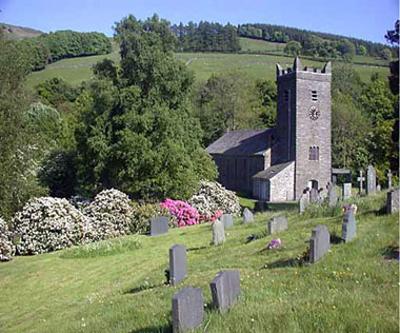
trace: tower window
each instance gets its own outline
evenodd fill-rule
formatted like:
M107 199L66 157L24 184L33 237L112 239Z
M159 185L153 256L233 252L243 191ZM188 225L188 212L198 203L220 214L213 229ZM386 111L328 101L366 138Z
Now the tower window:
M312 90L311 93L312 102L313 101L318 101L318 95L316 90Z
M313 146L309 148L309 160L319 160L319 147L317 146Z

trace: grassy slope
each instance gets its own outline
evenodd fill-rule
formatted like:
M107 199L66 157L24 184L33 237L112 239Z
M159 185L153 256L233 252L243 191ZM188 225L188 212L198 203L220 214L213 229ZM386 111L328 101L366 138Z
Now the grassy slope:
M218 73L235 70L246 74L253 79L266 79L275 80L275 64L278 63L285 67L292 66L293 57L278 55L236 54L210 53L176 53L177 58L186 63L188 67L194 71L197 80L202 81L206 80L214 73ZM92 66L99 61L105 58L109 58L118 61L119 55L116 48L112 53L108 55L84 57L69 59L65 59L49 65L45 70L33 73L28 76L27 83L27 87L32 87L45 80L56 76L61 77L72 84L77 85L81 82L89 79L92 75ZM367 65L355 64L354 67L359 73L363 80L368 80L373 73L377 72L385 76L389 74L389 67L383 67L373 66L374 62L381 63L377 60L372 58L365 57L356 61L369 61L372 65ZM256 40L248 40L243 43L243 37L240 42L253 51L259 50L263 51L276 49L276 44L280 47L284 47L283 44L273 43ZM312 61L304 59L303 61L304 65L323 67L324 63L320 61Z
M396 216L376 216L375 211L383 204L383 194L368 203L359 206L357 239L348 244L333 245L332 249L317 265L298 267L285 264L288 260L300 255L306 248L312 227L320 223L327 224L331 232L340 230L340 216L329 218L313 218L301 217L295 213L289 214L289 230L277 235L283 240L284 249L273 252L261 252L271 235L246 244L244 239L251 234L260 234L265 228L265 223L272 213L257 215L256 223L242 226L239 220L235 220L235 226L227 232L227 243L218 247L208 246L211 236L210 225L205 225L171 230L169 234L155 238L141 236L142 248L110 256L82 259L63 259L65 251L31 257L18 257L13 262L0 264L0 332L170 332L171 297L180 288L190 285L202 288L207 305L211 300L209 282L220 269L236 268L240 270L242 293L239 303L223 316L207 309L204 324L199 331L216 332L398 332L398 262L383 259L382 251L398 238L398 220ZM178 287L163 286L164 270L168 264L168 248L175 243L185 244L188 249L189 277ZM129 236L126 241L136 240L137 236Z

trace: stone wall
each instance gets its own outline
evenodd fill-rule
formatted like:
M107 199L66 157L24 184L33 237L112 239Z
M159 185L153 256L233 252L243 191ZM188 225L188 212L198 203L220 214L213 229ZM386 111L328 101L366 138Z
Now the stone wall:
M293 162L284 169L269 180L270 184L270 191L269 202L276 202L289 201L294 200L294 179L295 163Z

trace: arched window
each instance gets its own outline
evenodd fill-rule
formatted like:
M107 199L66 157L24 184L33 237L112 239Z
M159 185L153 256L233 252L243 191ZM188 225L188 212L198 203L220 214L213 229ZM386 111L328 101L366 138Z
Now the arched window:
M317 146L313 146L309 148L309 160L319 160L319 147Z

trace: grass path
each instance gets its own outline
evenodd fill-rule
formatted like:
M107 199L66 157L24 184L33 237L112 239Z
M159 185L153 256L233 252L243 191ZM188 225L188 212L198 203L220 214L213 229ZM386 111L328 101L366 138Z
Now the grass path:
M312 227L320 223L327 224L331 233L340 231L341 216L321 218L301 217L293 211L289 213L289 230L276 235L283 240L284 248L276 251L262 251L266 244L273 237L267 236L246 244L246 238L251 234L261 235L265 229L265 223L274 213L257 214L255 224L243 225L236 219L234 227L228 230L226 244L218 247L210 246L211 232L209 224L170 230L168 235L154 238L139 236L143 247L113 255L90 258L65 259L65 251L29 257L17 257L12 262L0 264L0 332L170 332L171 297L180 288L190 285L202 288L207 305L211 302L209 283L219 270L233 268L240 270L242 293L239 303L222 316L207 308L204 326L197 331L218 332L398 332L398 298L399 284L398 261L384 260L382 252L398 239L398 216L375 215L383 202L383 194L369 200L368 204L361 207L357 216L358 230L357 238L351 243L333 245L331 250L317 265L291 266L290 261L307 249ZM177 287L164 286L164 270L168 265L168 249L175 243L185 244L188 249L189 277ZM126 241L136 241L137 236L127 236Z

